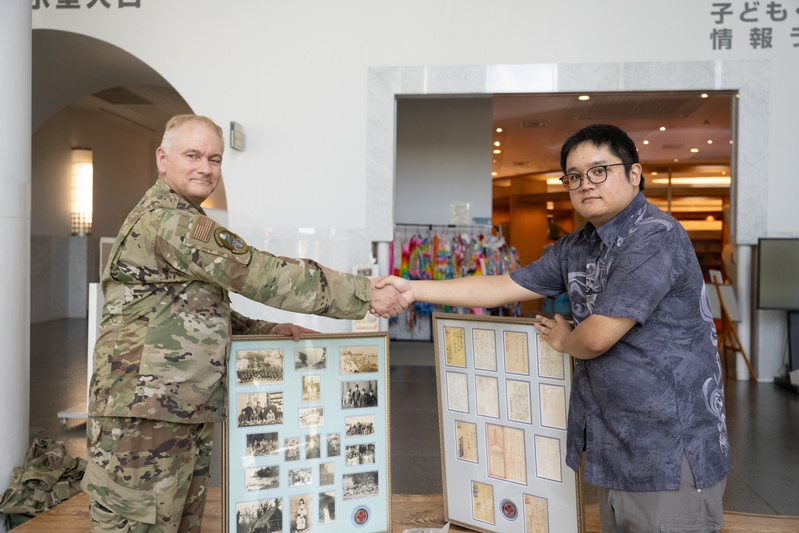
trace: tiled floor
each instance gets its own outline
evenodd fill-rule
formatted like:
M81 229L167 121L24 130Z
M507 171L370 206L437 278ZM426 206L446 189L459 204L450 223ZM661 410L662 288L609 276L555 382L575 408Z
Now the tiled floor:
M728 381L726 385L727 419L733 456L734 471L729 476L724 501L726 510L767 514L799 515L799 395L766 383ZM396 493L421 494L442 492L435 371L432 343L413 341L396 341L391 343L391 418L392 490ZM50 436L65 442L70 452L77 456L85 456L85 422L79 419L70 419L64 428L56 415L59 411L82 402L86 393L86 320L69 319L31 325L31 438ZM586 485L583 496L588 504L596 501L596 490ZM218 484L218 465L212 472Z

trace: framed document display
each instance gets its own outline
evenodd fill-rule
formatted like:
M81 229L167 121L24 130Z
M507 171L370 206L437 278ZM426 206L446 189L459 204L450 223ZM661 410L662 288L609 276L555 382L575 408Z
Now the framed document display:
M233 336L228 379L228 419L223 428L224 477L223 490L223 530L227 533L318 533L342 531L356 531L366 533L388 533L391 528L388 337L386 332L303 335L298 343L287 337L263 336Z
M568 355L556 351L538 336L534 320L528 319L433 313L433 322L437 380L445 513L445 520L476 531L511 533L584 533L580 476L565 465L568 398L571 391L572 361Z

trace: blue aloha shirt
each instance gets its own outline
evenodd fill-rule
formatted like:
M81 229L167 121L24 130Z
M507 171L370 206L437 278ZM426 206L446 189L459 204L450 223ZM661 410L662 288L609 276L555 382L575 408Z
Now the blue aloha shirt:
M593 360L576 360L568 414L567 465L578 471L585 450L585 480L591 484L625 491L655 491L679 489L682 456L686 455L699 489L719 483L731 469L720 360L717 349L717 336L700 266L687 233L675 219L649 203L641 192L624 211L597 229L591 224L557 241L540 259L510 274L514 281L529 290L552 297L568 292L575 326L594 313L605 316L630 318L637 322L611 349Z

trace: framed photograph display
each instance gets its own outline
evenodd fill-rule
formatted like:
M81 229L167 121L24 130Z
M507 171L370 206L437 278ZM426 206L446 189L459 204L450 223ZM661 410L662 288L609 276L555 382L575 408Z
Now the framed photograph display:
M443 476L445 519L467 528L484 532L521 533L584 533L580 476L565 465L568 398L571 390L572 362L569 356L556 351L538 336L534 320L529 319L433 313Z
M262 336L233 336L228 379L228 419L223 428L224 477L223 492L223 531L227 533L319 533L345 531L369 533L388 533L391 528L388 337L386 332L303 335L298 343L284 337Z

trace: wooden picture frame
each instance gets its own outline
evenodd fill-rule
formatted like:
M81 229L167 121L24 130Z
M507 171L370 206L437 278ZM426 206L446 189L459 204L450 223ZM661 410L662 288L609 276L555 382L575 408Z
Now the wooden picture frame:
M323 533L331 530L370 533L388 533L391 528L391 497L389 391L389 349L387 332L302 335L298 343L287 337L263 336L233 336L228 381L228 419L223 425L223 532L228 533L251 533L255 531L273 533Z
M554 350L540 338L531 319L433 313L433 325L438 395L445 519L460 526L487 533L536 533L540 532L583 533L585 529L580 476L565 465L568 398L570 393L573 363L569 356Z

